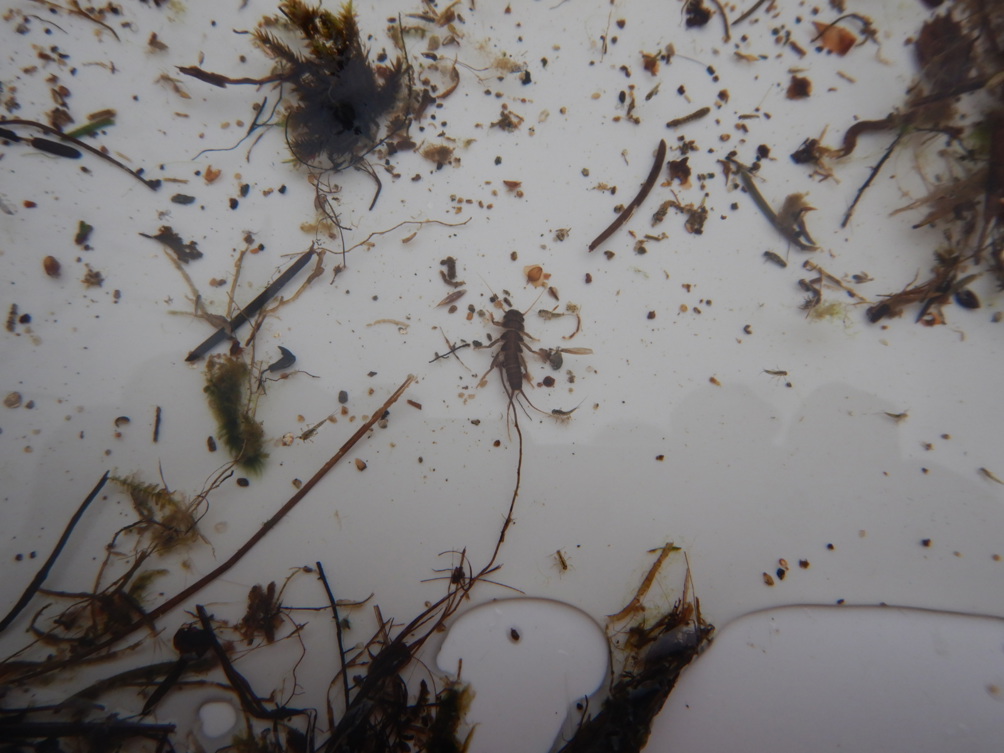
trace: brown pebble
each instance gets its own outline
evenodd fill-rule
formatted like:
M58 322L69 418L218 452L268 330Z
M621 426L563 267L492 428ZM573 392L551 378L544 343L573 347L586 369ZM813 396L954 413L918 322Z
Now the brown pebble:
M59 278L61 274L61 263L54 257L50 255L43 258L43 267L46 274L53 278Z

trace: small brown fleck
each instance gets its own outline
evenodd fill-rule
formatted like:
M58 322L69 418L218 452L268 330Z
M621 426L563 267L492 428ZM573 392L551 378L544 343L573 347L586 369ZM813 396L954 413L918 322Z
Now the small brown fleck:
M786 95L788 99L792 100L808 98L811 94L812 88L812 83L810 79L793 75L789 84Z
M210 435L207 438L207 448L209 452L215 452L217 449L217 445L214 437Z
M709 378L709 381L712 385L717 386L721 386L721 382L714 376L713 376Z
M168 45L159 39L157 33L153 32L148 39L147 44L152 50L159 51L164 51L168 50Z
M800 559L799 562L799 567L802 569L807 569L811 566L809 560L805 559Z
M769 574L767 572L763 572L762 576L763 578L763 582L768 586L774 586L775 584L774 578Z
M357 458L355 461L355 465L358 470L361 471L365 470L367 468L367 464L361 459Z
M649 311L647 314L647 319L652 320L656 318L656 313L653 309L653 311Z
M250 485L250 481L245 477L241 477L236 479L236 484L240 487L245 488Z
M86 265L87 270L81 281L86 287L102 287L104 280L103 274L99 271L92 268L88 265Z
M929 538L924 538L926 539L922 539L920 543L923 547L927 548L931 547L933 541Z
M822 49L836 54L841 57L847 54L856 44L857 38L852 32L835 24L825 24L817 21L813 21L817 34L816 40L818 40Z
M12 409L20 407L22 403L22 395L18 392L15 391L8 393L4 399L4 406Z
M665 457L665 455L661 454L659 455L657 455L655 459L660 462L664 461Z

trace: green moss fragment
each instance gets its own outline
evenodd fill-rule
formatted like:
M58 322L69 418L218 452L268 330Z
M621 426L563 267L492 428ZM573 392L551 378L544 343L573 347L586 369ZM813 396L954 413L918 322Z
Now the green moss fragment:
M218 423L218 436L239 466L248 472L257 473L261 471L268 456L264 449L264 431L262 423L254 419L249 397L250 370L247 364L239 358L228 356L214 356L207 360L205 393L211 410Z

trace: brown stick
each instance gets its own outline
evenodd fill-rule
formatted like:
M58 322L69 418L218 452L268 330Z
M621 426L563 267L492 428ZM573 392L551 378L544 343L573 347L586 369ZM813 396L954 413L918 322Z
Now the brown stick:
M44 582L66 544L74 528L81 518L86 510L97 496L109 477L109 473L107 470L93 489L71 518L57 544L47 560L26 589L18 601L0 623L0 632L7 628L30 601Z
M845 228L849 222L853 213L863 194L875 179L885 163L890 157L903 136L901 131L895 138L886 150L884 154L872 169L868 177L858 190L851 204L847 210L841 222L841 228Z
M656 155L655 160L649 174L637 195L618 216L589 246L589 251L591 252L613 235L630 217L633 213L644 201L654 186L666 156L667 148L665 140L661 140Z
M54 136L90 153L103 160L128 173L152 190L158 190L161 185L161 181L157 179L147 179L110 155L79 139L64 133L59 130L41 122L17 118L0 120L0 125L23 126L32 127Z
M401 396L416 378L410 374L405 381L342 446L277 512L228 559L208 574L149 612L141 619L134 621L105 640L69 658L45 665L17 679L22 681L46 674L70 665L111 646L126 636L145 626L149 626L153 621L174 609L234 566L280 522L363 437Z

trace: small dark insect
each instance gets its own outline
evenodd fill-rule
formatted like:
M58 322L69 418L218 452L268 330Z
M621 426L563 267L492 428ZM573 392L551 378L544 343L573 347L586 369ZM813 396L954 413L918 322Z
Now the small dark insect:
M776 253L768 250L763 252L763 256L767 262L768 261L782 268L787 268L787 263L785 259Z
M518 395L522 395L529 405L540 412L526 396L523 390L523 381L531 381L522 350L533 351L525 342L524 336L534 339L525 330L523 312L511 307L505 312L501 324L492 318L492 323L501 328L503 332L498 339L499 347L488 369L478 381L483 383L488 374L495 368L499 369L503 378L503 386L508 398L507 416L512 409Z
M296 361L296 356L287 349L281 346L278 346L281 354L281 357L267 367L267 372L276 372L284 370L292 366Z

